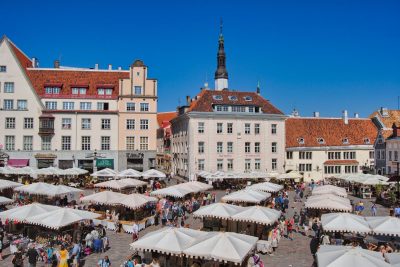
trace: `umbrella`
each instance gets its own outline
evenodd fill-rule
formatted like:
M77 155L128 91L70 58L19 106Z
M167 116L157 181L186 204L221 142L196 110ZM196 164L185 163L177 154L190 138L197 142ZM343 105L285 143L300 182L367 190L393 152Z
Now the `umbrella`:
M283 189L283 186L278 184L268 182L264 182L262 183L258 183L250 186L247 188L254 190L268 192L272 193L273 192L277 192Z
M400 236L400 219L395 217L387 216L380 216L378 217L367 217L365 218L367 222L373 233L379 235L383 235Z
M243 189L245 190L240 190L224 196L223 198L222 196L222 200L226 202L240 202L255 203L257 204L265 200L269 197L271 196L271 194L265 192L252 190L250 189Z
M118 192L106 191L102 191L104 192L95 193L91 195L86 196L82 198L81 199L82 202L87 203L93 203L105 205L110 205L114 204L114 201L122 197L127 196L126 194L116 193Z
M91 176L98 177L113 177L117 175L117 173L113 170L108 168L104 168L106 169L103 169L99 171L97 171L91 174Z
M375 267L387 267L392 266L385 262L383 257L381 253L363 249L359 247L341 246L337 246L321 245L317 253L317 262L319 267L335 267L352 266Z
M0 179L0 191L4 190L5 189L18 187L23 185L22 184L15 182L7 180Z
M6 211L0 212L0 218L4 220L6 219L13 220L24 221L28 218L37 215L41 214L58 209L58 207L49 205L46 205L38 203L34 203L30 204L14 208Z
M313 189L315 190L312 191L312 195L331 194L343 197L347 197L347 193L345 189L343 188L331 185L322 185L324 186L319 186Z
M142 173L142 177L145 178L166 178L166 177L165 173L162 172L154 169L150 169Z
M232 215L232 220L237 221L251 222L266 225L271 225L275 223L279 218L281 216L281 212L276 210L265 207L257 206L249 206L251 207L247 207L242 211L236 214Z
M117 199L111 201L112 204L122 205L133 210L139 209L145 205L150 202L157 202L157 198L135 193L135 194L126 195Z
M206 236L201 237L197 240L188 248L184 249L183 253L190 257L196 257L208 259L216 261L231 262L238 264L242 263L245 258L254 248L259 238L251 236L236 233L228 232L209 232Z
M207 232L200 231L187 228L181 228L165 227L158 230L149 233L142 237L138 240L130 244L130 247L135 250L150 251L163 253L177 255L182 253L182 251L194 243L199 237L207 235Z
M239 212L244 210L244 207L242 207L225 203L215 203L209 205L203 206L193 213L194 218L195 217L212 217L220 219L229 219L235 214L239 213Z
M321 221L322 227L324 231L333 232L345 232L358 233L367 234L371 232L371 230L367 222L363 217L356 215L348 213L330 213L321 215Z
M7 205L13 203L14 201L13 199L5 198L7 197L0 196L0 205Z
M119 172L118 177L142 177L142 173L136 170L132 169L126 169L126 170Z

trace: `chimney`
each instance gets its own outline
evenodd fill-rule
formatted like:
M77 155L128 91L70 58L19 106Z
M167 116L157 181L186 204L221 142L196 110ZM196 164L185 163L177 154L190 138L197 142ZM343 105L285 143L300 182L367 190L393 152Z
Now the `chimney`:
M56 59L58 60L54 60L54 68L55 68L59 69L60 67L60 60Z
M35 57L33 57L32 60L32 68L37 68L39 65L39 60Z
M119 65L118 70L122 70L122 67L120 66Z
M347 110L343 110L342 115L343 120L344 124L348 124L348 114Z
M112 65L110 63L108 66L108 70L112 70Z
M190 106L191 100L190 96L186 96L187 106Z
M299 111L297 109L293 109L293 110L291 114L292 117L300 117Z
M260 95L260 82L257 83L256 93L259 95Z
M358 113L354 113L354 118L359 118L359 114Z
M314 111L316 112L313 112L313 116L316 118L320 117L320 113L318 111Z
M394 122L392 126L393 132L392 138L393 137L399 137L399 129L395 123Z
M382 117L389 117L389 113L387 108L383 107L381 107L380 112Z
M99 65L100 64L96 63L94 69L97 70L99 69Z

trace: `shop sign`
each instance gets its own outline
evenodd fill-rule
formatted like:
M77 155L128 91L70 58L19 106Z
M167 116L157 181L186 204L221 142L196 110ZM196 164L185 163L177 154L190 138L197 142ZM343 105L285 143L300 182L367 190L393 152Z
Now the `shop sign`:
M109 168L113 169L114 167L114 159L97 159L96 162L96 166L99 168Z

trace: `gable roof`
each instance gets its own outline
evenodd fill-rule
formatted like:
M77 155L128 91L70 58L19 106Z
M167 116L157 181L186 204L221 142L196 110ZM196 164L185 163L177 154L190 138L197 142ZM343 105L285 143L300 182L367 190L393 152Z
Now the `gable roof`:
M369 119L348 119L348 124L345 124L342 118L303 118L300 117L296 118L288 118L285 123L286 139L286 147L315 147L338 146L367 145L364 139L369 138L369 145L374 144L377 134L377 129L373 122ZM317 140L321 138L324 138L324 143L320 144ZM299 143L300 138L304 138L304 144ZM346 138L349 140L347 144L342 141Z
M168 126L164 124L167 124L178 115L176 111L172 111L170 112L163 112L157 113L157 118L158 126L161 127Z
M30 58L21 50L14 44L11 40L4 36L4 38L6 38L12 49L15 55L21 66L25 71L27 67L32 67L32 62Z
M380 111L376 111L371 114L370 117L372 119L378 120L383 124L385 128L390 129L391 129L394 122L396 125L400 125L400 110L386 110L388 111L388 115L387 117L383 117Z
M213 112L213 105L222 105L241 106L239 105L248 106L255 106L260 107L263 113L272 114L276 114L283 115L283 112L278 109L267 100L261 96L254 92L233 91L229 90L225 90L217 91L213 90L203 89L195 98L190 104L189 111L204 112ZM222 100L215 100L213 95L218 95L222 97ZM231 96L235 96L238 100L233 101L228 98ZM250 97L252 101L246 101L244 97Z

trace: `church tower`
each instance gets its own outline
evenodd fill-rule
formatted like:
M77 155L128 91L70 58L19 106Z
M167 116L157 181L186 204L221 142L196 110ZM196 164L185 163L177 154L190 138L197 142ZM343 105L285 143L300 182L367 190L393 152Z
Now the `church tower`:
M219 43L219 44L217 56L217 69L215 73L215 90L220 90L227 89L228 87L228 73L226 69L226 57L224 49L224 39L222 31L223 25L221 20L220 26Z

